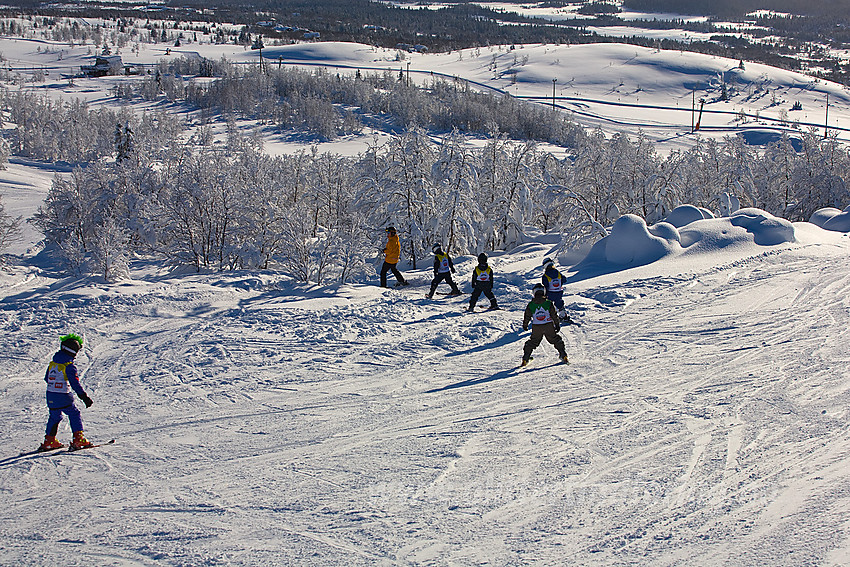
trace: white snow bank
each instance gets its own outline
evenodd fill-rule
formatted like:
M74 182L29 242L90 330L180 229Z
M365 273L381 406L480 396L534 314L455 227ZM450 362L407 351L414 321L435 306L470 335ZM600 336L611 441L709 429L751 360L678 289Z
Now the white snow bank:
M812 215L809 222L827 230L842 232L850 232L850 205L842 211L836 208L829 207L820 209L816 211Z
M679 233L674 225L666 223L659 223L650 229L642 218L631 214L620 216L614 224L609 235L603 238L594 245L586 257L580 264L593 264L606 263L621 267L637 266L654 262L678 250L679 246Z
M288 45L269 47L263 51L263 57L275 61L279 59L286 61L304 61L312 64L321 63L337 63L341 65L365 66L384 61L394 60L398 51L378 49L363 44L348 42L318 42L316 43L300 43Z
M776 217L760 209L753 208L738 209L729 219L733 225L745 228L752 235L756 244L763 246L770 246L782 244L788 242L795 242L794 227L790 221Z
M691 205L682 205L677 207L665 218L665 222L670 224L677 228L680 228L695 221L700 220L714 218L714 216L709 210Z
M726 248L732 245L753 243L760 246L773 246L785 243L796 242L794 226L787 220L778 218L760 209L746 208L735 212L732 216L715 219L706 219L689 224L679 231L681 245L690 252L710 252Z
M617 220L611 229L610 234L594 244L587 256L573 268L575 274L568 279L572 282L655 263L663 259L672 258L684 268L679 258L686 256L692 261L698 257L715 257L717 252L727 253L733 248L738 249L737 255L758 255L759 248L797 242L794 225L787 220L778 218L760 209L747 208L736 211L732 216L719 218L704 218L705 214L698 207L684 206L674 210L668 219L679 225L691 217L697 219L678 228L675 224L665 221L648 227L643 219L635 215L624 215Z

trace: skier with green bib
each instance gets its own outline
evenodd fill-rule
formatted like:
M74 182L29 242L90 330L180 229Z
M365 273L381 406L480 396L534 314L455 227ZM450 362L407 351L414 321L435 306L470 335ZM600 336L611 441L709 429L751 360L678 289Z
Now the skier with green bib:
M546 296L546 288L541 284L536 284L533 289L534 297L525 309L523 323L523 331L528 330L531 323L531 336L525 343L521 366L526 366L532 358L532 353L540 344L544 337L557 349L560 360L568 364L568 360L563 339L559 333L560 329L559 317L553 303Z

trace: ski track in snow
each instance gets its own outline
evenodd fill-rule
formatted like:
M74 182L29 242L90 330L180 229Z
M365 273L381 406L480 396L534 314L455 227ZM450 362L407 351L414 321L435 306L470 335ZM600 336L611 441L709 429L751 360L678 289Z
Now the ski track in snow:
M1 408L9 427L3 437L9 458L0 460L0 564L292 564L357 565L392 564L839 565L847 545L849 441L847 364L850 360L850 276L845 247L826 250L801 247L755 257L695 275L634 280L603 287L574 288L575 294L600 303L581 312L582 325L563 328L572 364L557 364L554 349L544 341L529 368L516 369L526 335L518 332L525 293L507 284L499 292L504 311L464 314L469 295L425 301L419 288L384 291L356 285L327 307L305 309L273 284L263 288L216 283L220 276L150 285L143 292L90 296L23 276L0 306L0 324L9 340ZM46 416L40 375L54 348L48 339L69 326L85 329L87 346L79 363L95 405L82 413L89 437L97 441L117 437L116 445L72 455L64 453L16 458L17 452L38 445Z

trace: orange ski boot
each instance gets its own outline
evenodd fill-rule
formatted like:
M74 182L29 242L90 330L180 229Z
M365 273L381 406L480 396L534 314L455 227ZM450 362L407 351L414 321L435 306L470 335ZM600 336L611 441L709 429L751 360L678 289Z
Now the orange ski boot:
M49 451L65 447L65 445L60 442L56 440L55 436L46 435L44 441L37 450L40 452Z
M73 440L70 445L69 449L74 450L82 449L87 448L92 446L93 444L85 438L83 431L75 431Z

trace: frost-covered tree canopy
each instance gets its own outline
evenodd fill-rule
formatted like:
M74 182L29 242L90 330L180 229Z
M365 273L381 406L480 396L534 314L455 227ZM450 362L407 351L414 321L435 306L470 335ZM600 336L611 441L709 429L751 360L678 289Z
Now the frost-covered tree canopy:
M651 225L685 203L724 215L742 207L756 207L790 220L806 220L825 205L850 202L850 195L842 180L850 175L850 160L845 148L831 138L804 135L802 152L782 142L760 153L735 138L699 142L692 150L659 157L645 140L594 133L566 159L558 159L529 142L517 143L495 130L486 145L475 150L457 130L436 141L415 127L356 157L304 152L271 158L252 140L233 132L226 147L214 147L174 141L157 152L139 153L118 161L97 161L57 179L34 221L77 270L119 269L103 258L149 253L167 263L217 270L280 267L302 281L324 282L355 279L366 273L382 246L383 227L393 223L401 232L404 256L411 265L428 254L432 243L441 241L453 255L508 248L523 241L526 227L561 231L565 246L598 239L623 214L637 215Z

